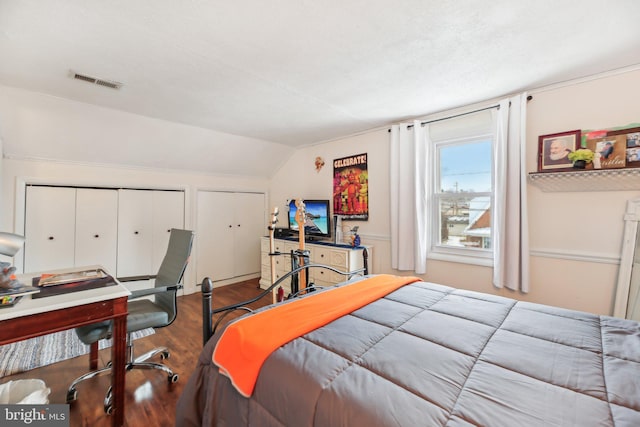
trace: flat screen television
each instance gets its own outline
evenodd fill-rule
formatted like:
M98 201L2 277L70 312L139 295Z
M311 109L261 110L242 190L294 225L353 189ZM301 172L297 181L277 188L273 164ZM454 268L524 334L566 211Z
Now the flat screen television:
M316 238L331 238L331 225L330 200L304 200L306 217L305 220L305 240L313 240ZM299 232L299 228L296 219L297 208L296 205L296 200L291 200L289 205L288 216L289 227L292 231Z

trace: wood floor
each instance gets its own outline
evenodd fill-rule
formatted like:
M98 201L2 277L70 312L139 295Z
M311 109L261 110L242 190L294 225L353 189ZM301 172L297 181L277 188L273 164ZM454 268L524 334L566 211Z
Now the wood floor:
M160 371L136 370L128 372L126 378L126 391L125 426L174 426L175 407L178 399L193 370L202 346L201 293L178 297L178 316L174 323L168 327L158 329L155 334L133 341L136 356L159 346L167 346L172 354L165 363L181 376L176 384L169 384L166 374ZM104 395L110 383L110 376L103 376L86 381L78 386L78 400L70 406L70 426L105 427L111 426L111 417L105 414L103 408ZM0 379L2 383L12 380L31 378L42 378L51 390L50 403L66 403L66 391L71 381L86 372L88 368L88 355L85 355L26 372L5 377ZM213 307L219 307L248 299L256 295L260 292L257 286L258 279L214 289L213 295ZM101 367L110 360L110 350L101 350L100 355ZM254 308L268 304L271 300L268 295L260 302L253 304ZM229 320L240 314L233 316L228 316Z

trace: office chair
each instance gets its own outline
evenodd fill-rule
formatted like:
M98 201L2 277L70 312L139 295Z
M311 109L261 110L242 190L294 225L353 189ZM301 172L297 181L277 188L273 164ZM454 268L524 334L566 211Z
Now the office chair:
M132 291L132 295L128 299L127 332L127 345L129 357L126 367L126 372L135 369L158 369L166 373L170 384L178 381L178 376L168 367L161 363L145 362L159 353L164 360L170 356L167 347L156 348L134 359L133 345L130 333L151 327L158 328L170 325L175 320L177 313L177 291L183 286L179 283L183 275L189 260L193 239L193 231L187 230L171 229L167 252L156 276L154 288ZM101 322L74 329L81 342L91 346L90 365L91 371L73 381L67 392L67 403L71 403L77 399L76 385L85 380L110 373L111 369L111 361L103 369L97 369L97 353L99 340L111 337L112 322ZM110 386L104 401L104 409L107 414L112 413L112 390ZM154 295L155 301L137 298Z

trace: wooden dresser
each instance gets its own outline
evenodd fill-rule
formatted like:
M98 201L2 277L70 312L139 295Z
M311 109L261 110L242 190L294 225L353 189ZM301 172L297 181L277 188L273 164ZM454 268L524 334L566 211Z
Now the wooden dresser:
M328 265L342 271L354 271L363 267L363 249L366 248L368 252L368 258L369 272L372 272L372 256L373 246L365 245L354 248L345 244L333 244L321 242L311 242L305 244L305 249L309 250L311 263ZM275 257L276 267L276 280L291 270L291 252L299 248L298 240L275 239L275 251L281 254ZM264 290L271 285L271 268L269 252L269 238L264 236L261 240L261 275L260 285ZM309 281L319 286L329 286L346 280L346 276L341 275L325 269L311 269ZM282 284L286 295L291 292L289 280Z

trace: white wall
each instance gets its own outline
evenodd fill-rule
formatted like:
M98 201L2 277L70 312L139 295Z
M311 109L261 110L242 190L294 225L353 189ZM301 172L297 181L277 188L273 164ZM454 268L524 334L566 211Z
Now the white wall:
M602 314L612 313L622 239L623 215L627 200L640 196L639 191L582 192L543 193L540 189L530 184L528 189L531 260L531 291L527 294L494 288L491 282L492 268L438 261L429 261L424 279L457 287ZM408 273L393 271L390 266L388 159L388 131L383 129L322 144L300 150L272 178L270 206L279 205L283 210L285 199L298 196L305 198L331 198L332 159L368 152L370 219L366 222L351 222L359 225L363 243L374 245L373 272ZM625 125L640 120L640 71L636 70L536 91L528 105L527 166L529 171L537 171L538 135L577 129L592 129ZM315 173L314 162L315 156L322 156L327 163L320 173Z
M201 189L269 191L267 213L277 204L284 213L285 200L291 198L330 198L332 189L332 159L368 152L370 217L367 222L348 222L345 226L359 225L363 243L374 245L373 272L391 272L389 242L388 131L382 129L302 149L294 153L275 174L270 184L266 178L245 178L171 171L5 158L0 166L2 183L2 205L0 209L0 230L15 231L16 183L20 180L57 183L70 183L157 188L167 186L187 189L187 227L196 227L194 215L195 191ZM622 218L627 200L640 196L638 191L559 193L544 193L537 187L528 185L531 246L531 291L527 295L492 288L490 268L429 260L425 279L458 287L604 314L611 313L621 248ZM635 70L535 91L528 108L527 163L528 171L535 171L539 135L577 129L592 129L624 125L640 120L640 71ZM56 117L50 102L59 107L58 100L43 100L39 95L32 100L30 94L15 94L5 89L13 99L0 99L0 137L6 150L8 144L28 144L35 138L46 139L48 129L60 131L52 117ZM175 124L149 122L148 118L125 116L89 106L80 113L76 105L66 105L65 110L70 115L78 113L93 123L100 123L104 117L115 118L118 127L117 134L131 128L148 136L171 128L183 136L192 134ZM91 141L98 135L92 127L74 128L73 141ZM314 162L316 156L324 157L326 164L320 172L316 172ZM187 283L195 283L198 278L193 277L192 267L186 277ZM22 110L19 115L11 106L12 101L18 101ZM237 162L235 171L248 166L245 162ZM57 133L56 140L63 141L65 136Z
M186 202L185 227L196 230L197 226L195 203L197 190L222 190L266 192L268 188L267 178L275 167L293 152L292 148L255 139L237 136L151 118L0 85L0 147L3 159L0 163L0 230L20 233L23 220L19 204L24 204L24 194L15 193L21 191L20 183L30 183L149 188L170 188L185 189ZM185 274L185 293L195 291L195 283L203 279L195 277L195 255ZM22 268L21 251L15 261L17 267Z
M532 279L531 298L545 302L605 314L612 313L622 241L623 219L627 201L639 197L640 191L572 192L544 193L537 186L529 185L528 190ZM640 121L640 69L584 81L563 87L551 88L535 93L528 107L527 164L529 170L534 171L537 167L538 136L577 129L598 129L627 125ZM585 180L584 185L588 187L590 182Z
M5 158L58 160L71 162L157 168L243 176L268 177L295 149L287 146L253 138L244 137L157 119L0 85L0 136L4 139L3 154ZM248 118L247 125L252 126Z
M375 245L372 262L376 270L385 271L390 267L390 255L388 251L389 202L388 147L388 131L384 129L349 138L298 150L274 176L271 181L270 192L270 211L276 205L284 215L279 220L278 226L286 227L286 200L295 198L312 199L332 199L333 171L333 160L351 155L367 153L368 157L369 183L369 221L343 221L343 228L346 232L352 226L358 225L363 244ZM325 165L320 172L316 172L314 161L318 155L325 160Z

